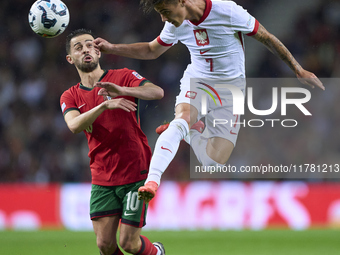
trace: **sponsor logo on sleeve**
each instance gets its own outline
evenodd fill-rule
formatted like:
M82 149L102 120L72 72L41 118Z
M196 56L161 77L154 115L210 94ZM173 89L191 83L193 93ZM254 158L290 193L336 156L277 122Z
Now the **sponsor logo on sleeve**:
M247 23L248 28L249 27L251 23L252 17L253 16L249 15L249 19Z
M66 107L66 105L64 101L61 107L63 113Z
M142 76L138 73L135 71L131 73L135 76L135 77L139 79L143 79L143 76Z

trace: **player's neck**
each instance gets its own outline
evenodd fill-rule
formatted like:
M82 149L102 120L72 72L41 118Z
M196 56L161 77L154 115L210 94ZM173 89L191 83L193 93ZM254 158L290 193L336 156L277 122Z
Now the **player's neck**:
M187 19L194 23L199 21L202 17L204 13L206 6L206 0L192 0L194 1L190 1L190 6L188 1L188 4L187 2L188 11L188 15Z
M101 78L105 71L103 69L102 70L98 64L98 67L94 70L91 72L87 73L81 72L79 73L81 80L81 84L86 87L91 88L93 88L96 82L98 82L100 78Z

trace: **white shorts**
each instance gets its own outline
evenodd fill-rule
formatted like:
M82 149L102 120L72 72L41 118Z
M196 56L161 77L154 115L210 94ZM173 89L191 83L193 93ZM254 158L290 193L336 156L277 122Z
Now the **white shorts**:
M216 88L216 84L231 84L237 87L244 95L245 85L245 78L231 80L195 78L190 77L186 72L181 80L180 90L181 89L180 93L176 98L176 106L181 103L187 103L195 107L198 112L198 121L205 116L205 121L206 129L204 134L207 138L218 137L224 138L232 142L235 146L240 126L240 115L233 115L233 95L229 89Z

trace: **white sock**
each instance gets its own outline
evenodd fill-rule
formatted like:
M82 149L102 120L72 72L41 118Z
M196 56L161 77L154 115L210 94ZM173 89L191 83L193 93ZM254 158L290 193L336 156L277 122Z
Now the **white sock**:
M186 121L182 119L176 119L171 122L169 126L158 138L155 146L154 153L151 160L149 172L146 182L155 181L159 186L160 182L161 176L164 172L176 154L181 140L187 135L189 131L189 127Z
M208 156L206 151L207 149L208 138L203 137L198 131L194 132L193 132L190 138L191 140L191 144L190 144L199 162L204 166L223 166L223 164L221 164L215 161Z

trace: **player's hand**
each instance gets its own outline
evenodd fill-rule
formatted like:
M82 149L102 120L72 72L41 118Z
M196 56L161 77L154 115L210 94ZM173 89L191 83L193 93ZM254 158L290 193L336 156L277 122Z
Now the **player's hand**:
M319 89L325 90L325 88L322 83L317 77L315 74L303 69L302 71L297 74L297 77L302 84L308 85L314 88L315 86L321 88Z
M103 104L105 105L106 109L111 109L109 110L116 109L121 109L128 112L134 111L138 110L136 108L137 104L127 99L123 98L119 98L117 99L112 99L104 101Z
M108 53L107 54L111 53L113 45L113 44L110 43L104 39L103 39L99 37L97 38L93 41L95 48L99 50L104 53Z
M124 90L125 88L110 82L98 82L95 84L95 88L96 87L102 88L98 91L98 95L105 96L109 96L113 98L119 96L124 95Z

